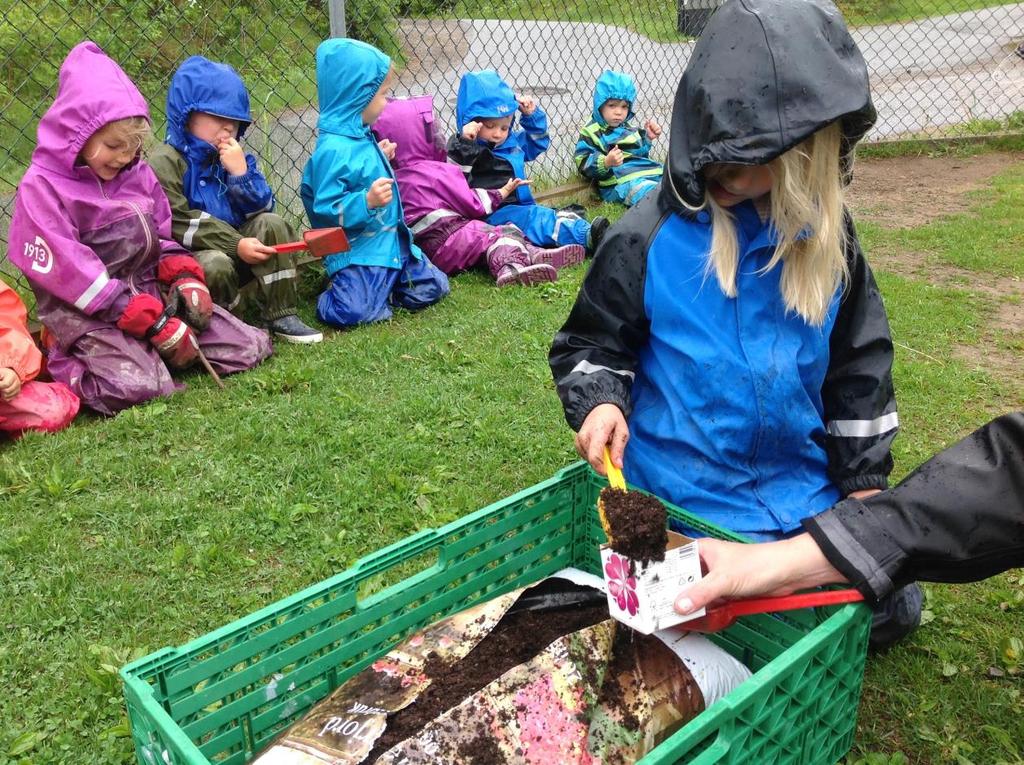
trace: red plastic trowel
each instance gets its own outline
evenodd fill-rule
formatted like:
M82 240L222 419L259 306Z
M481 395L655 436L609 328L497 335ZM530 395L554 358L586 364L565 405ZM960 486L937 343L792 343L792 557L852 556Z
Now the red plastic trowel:
M677 628L681 630L704 633L718 632L732 625L739 617L754 614L769 613L863 601L863 595L855 589L844 589L783 596L730 601L715 607L709 607L704 616L680 623Z
M314 257L321 258L335 253L347 251L351 248L343 227L332 227L305 231L301 241L279 244L271 247L279 254L299 252L306 250Z

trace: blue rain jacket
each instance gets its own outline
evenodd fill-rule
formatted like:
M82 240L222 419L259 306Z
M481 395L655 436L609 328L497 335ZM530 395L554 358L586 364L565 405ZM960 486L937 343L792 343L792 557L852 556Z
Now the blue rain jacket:
M499 188L512 177L527 178L525 163L539 157L550 145L547 116L539 106L530 116L522 115L520 119L522 130L515 130L518 103L510 86L492 69L466 73L461 79L457 97L456 111L457 131L448 144L449 158L462 167L471 186L485 188ZM461 136L464 126L475 118L501 118L509 115L513 117L509 135L500 145L494 146L483 140L468 141ZM528 186L521 186L515 193L515 199L510 196L506 203L534 204L535 200Z
M611 227L601 243L569 317L553 343L549 359L568 422L577 431L596 404L613 403L625 414L631 432L624 459L627 480L722 526L742 532L779 536L798 530L802 519L825 509L851 491L887 487L898 420L892 378L893 347L883 301L848 217L845 245L849 278L833 297L822 326L810 325L785 307L780 288L783 263L764 271L778 243L774 227L747 201L732 208L739 250L735 297L726 297L706 267L712 232L709 212L692 210L704 200L703 168L711 161L763 165L837 119L851 148L875 121L866 66L836 7L826 0L729 0L715 12L694 50L675 97L665 181ZM788 63L773 69L762 64L768 60Z
M651 143L643 130L631 124L636 115L633 108L636 97L636 87L631 77L625 73L605 70L596 83L593 98L592 121L582 129L574 153L578 170L584 177L597 182L602 198L606 198L607 188L622 184L630 184L645 177L658 182L663 170L662 165L649 157ZM611 127L601 115L600 109L608 99L620 99L629 102L628 118L617 127ZM604 165L603 157L616 145L625 155L623 163L617 167L609 168Z
M319 106L318 137L315 149L304 168L300 193L308 217L313 228L343 226L350 242L351 251L327 256L324 264L329 277L349 265L378 266L399 269L410 256L420 260L423 256L405 223L397 182L393 187L394 196L390 204L371 210L367 207L366 196L373 181L383 177L394 178L392 170L367 125L363 124L362 113L383 83L390 69L390 58L372 46L355 40L335 38L320 43L316 55Z
M211 61L201 56L191 56L183 62L172 77L166 102L167 130L165 142L179 151L186 160L187 168L183 181L184 192L190 206L203 211L238 228L251 216L274 209L274 196L265 178L258 170L256 160L251 154L246 154L248 170L244 176L231 176L221 165L217 148L188 132L187 125L190 116L195 110L239 120L239 140L252 120L248 93L242 80L235 70L228 65Z

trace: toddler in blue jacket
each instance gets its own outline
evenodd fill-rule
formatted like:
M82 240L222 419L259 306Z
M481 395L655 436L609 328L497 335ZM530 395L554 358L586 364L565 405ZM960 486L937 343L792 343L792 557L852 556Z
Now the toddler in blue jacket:
M335 38L319 44L316 57L320 114L318 122L319 135L314 152L304 168L300 195L313 228L344 226L352 249L330 255L323 261L330 281L317 303L318 318L328 324L344 327L390 319L393 305L416 311L438 302L450 291L447 276L432 264L414 242L405 221L402 206L385 150L393 155L394 143L374 140L370 128L385 107L393 73L390 58L372 46L358 41Z
M246 153L239 142L252 120L248 91L236 71L228 65L193 56L185 60L173 75L167 98L167 141L146 157L168 198L172 214L172 235L182 246L194 252L196 260L202 265L213 302L234 311L240 300L239 287L254 281L262 319L276 338L295 343L314 343L322 340L322 333L306 325L297 317L297 274L294 254L277 254L271 247L299 238L291 225L273 212L275 198L253 155Z
M466 73L460 81L456 108L457 132L448 141L448 159L461 167L471 188L499 189L513 178L526 179L525 162L534 160L547 149L550 143L547 116L531 97L518 97L493 69ZM510 224L517 226L531 243L543 247L556 247L573 244L582 245L592 252L609 224L606 218L598 217L591 223L573 212L556 210L537 204L528 186L522 185L485 219L495 226ZM517 112L521 114L521 130L513 130Z

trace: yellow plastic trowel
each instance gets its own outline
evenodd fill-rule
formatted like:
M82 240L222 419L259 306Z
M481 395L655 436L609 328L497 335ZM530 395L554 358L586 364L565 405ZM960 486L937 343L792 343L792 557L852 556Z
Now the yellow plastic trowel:
M606 446L603 453L603 460L610 487L626 492L626 485L622 471L613 464L608 447ZM603 529L610 543L612 539L611 528L605 512L604 503L599 497L597 505L600 519Z

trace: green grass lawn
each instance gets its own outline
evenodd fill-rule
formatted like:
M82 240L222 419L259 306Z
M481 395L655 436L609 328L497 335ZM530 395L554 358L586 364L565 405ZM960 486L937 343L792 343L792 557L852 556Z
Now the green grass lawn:
M458 276L447 301L418 315L402 314L388 324L331 334L319 347L279 346L276 356L252 373L228 378L225 392L200 375L188 376L188 391L105 420L85 416L68 431L51 437L31 435L0 450L0 628L0 764L121 763L132 759L116 668L133 656L190 640L345 568L358 558L425 527L436 527L547 477L576 459L546 365L546 348L575 298L585 266L567 271L559 282L534 289L497 289L481 274ZM1024 572L1014 572L974 586L928 586L926 623L907 643L870 660L852 763L1020 763L1024 704ZM954 354L955 344L984 347L999 299L891 273L879 273L897 344L895 376L903 425L895 450L899 476L997 413L1020 406L1020 382L993 375ZM1000 200L1024 195L1024 171L1011 166L968 214L903 233L865 226L868 247L922 247L978 273L1021 274L1020 230ZM993 231L982 258L967 258L957 243L977 238ZM312 296L317 277L310 272L306 288Z

